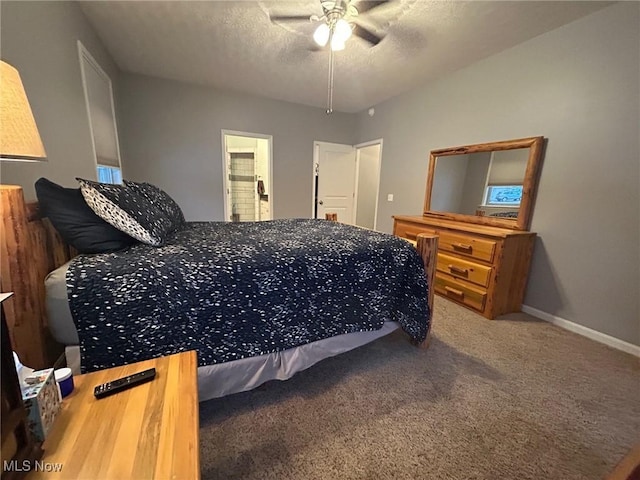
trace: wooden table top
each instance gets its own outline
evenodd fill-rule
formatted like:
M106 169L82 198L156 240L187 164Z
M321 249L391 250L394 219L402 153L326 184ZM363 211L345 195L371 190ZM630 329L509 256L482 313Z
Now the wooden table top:
M28 479L188 479L200 478L199 451L199 432L197 378L197 359L195 350L178 354L100 371L74 377L75 390L63 400L61 409L44 443L43 467L50 471L32 471ZM96 385L117 379L152 367L156 367L156 377L151 381L99 400L94 397L93 390ZM56 467L62 470L53 473Z

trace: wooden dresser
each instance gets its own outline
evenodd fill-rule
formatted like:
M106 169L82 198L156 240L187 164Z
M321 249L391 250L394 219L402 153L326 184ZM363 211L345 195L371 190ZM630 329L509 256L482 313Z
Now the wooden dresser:
M422 216L404 216L396 215L394 219L394 235L414 241L419 233L436 233L439 237L439 243L434 288L436 293L477 312L490 319L507 313L520 311L525 291L536 233L493 226L481 225L459 221Z
M430 152L423 211L421 216L394 216L394 235L413 241L419 233L438 234L439 240L434 287L436 293L479 313L489 319L508 313L520 311L525 293L536 234L529 231L537 189L545 138L539 136L439 149Z

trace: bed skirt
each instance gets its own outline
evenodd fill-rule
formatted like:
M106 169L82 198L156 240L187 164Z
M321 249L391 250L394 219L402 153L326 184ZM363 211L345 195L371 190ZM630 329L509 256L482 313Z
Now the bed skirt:
M212 365L198 367L198 389L200 402L253 389L270 380L285 380L290 378L295 374L312 366L322 360L348 351L364 345L393 332L401 326L395 322L385 322L382 328L378 330L345 334L321 340L283 351ZM80 350L78 345L66 347L65 351L68 365L76 375L80 373Z

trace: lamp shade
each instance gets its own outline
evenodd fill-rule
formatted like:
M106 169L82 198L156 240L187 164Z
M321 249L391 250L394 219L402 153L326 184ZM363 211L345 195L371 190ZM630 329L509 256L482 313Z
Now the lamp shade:
M46 154L23 86L18 71L2 60L0 74L0 159L4 160L25 161L41 161L46 159Z

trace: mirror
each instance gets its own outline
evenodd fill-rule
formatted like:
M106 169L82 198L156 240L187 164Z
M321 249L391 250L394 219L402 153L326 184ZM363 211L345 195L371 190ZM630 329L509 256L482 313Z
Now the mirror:
M503 227L519 230L529 229L540 169L542 152L544 141L544 137L532 137L520 139L440 149L431 152L424 208L424 216L434 216L472 223Z

